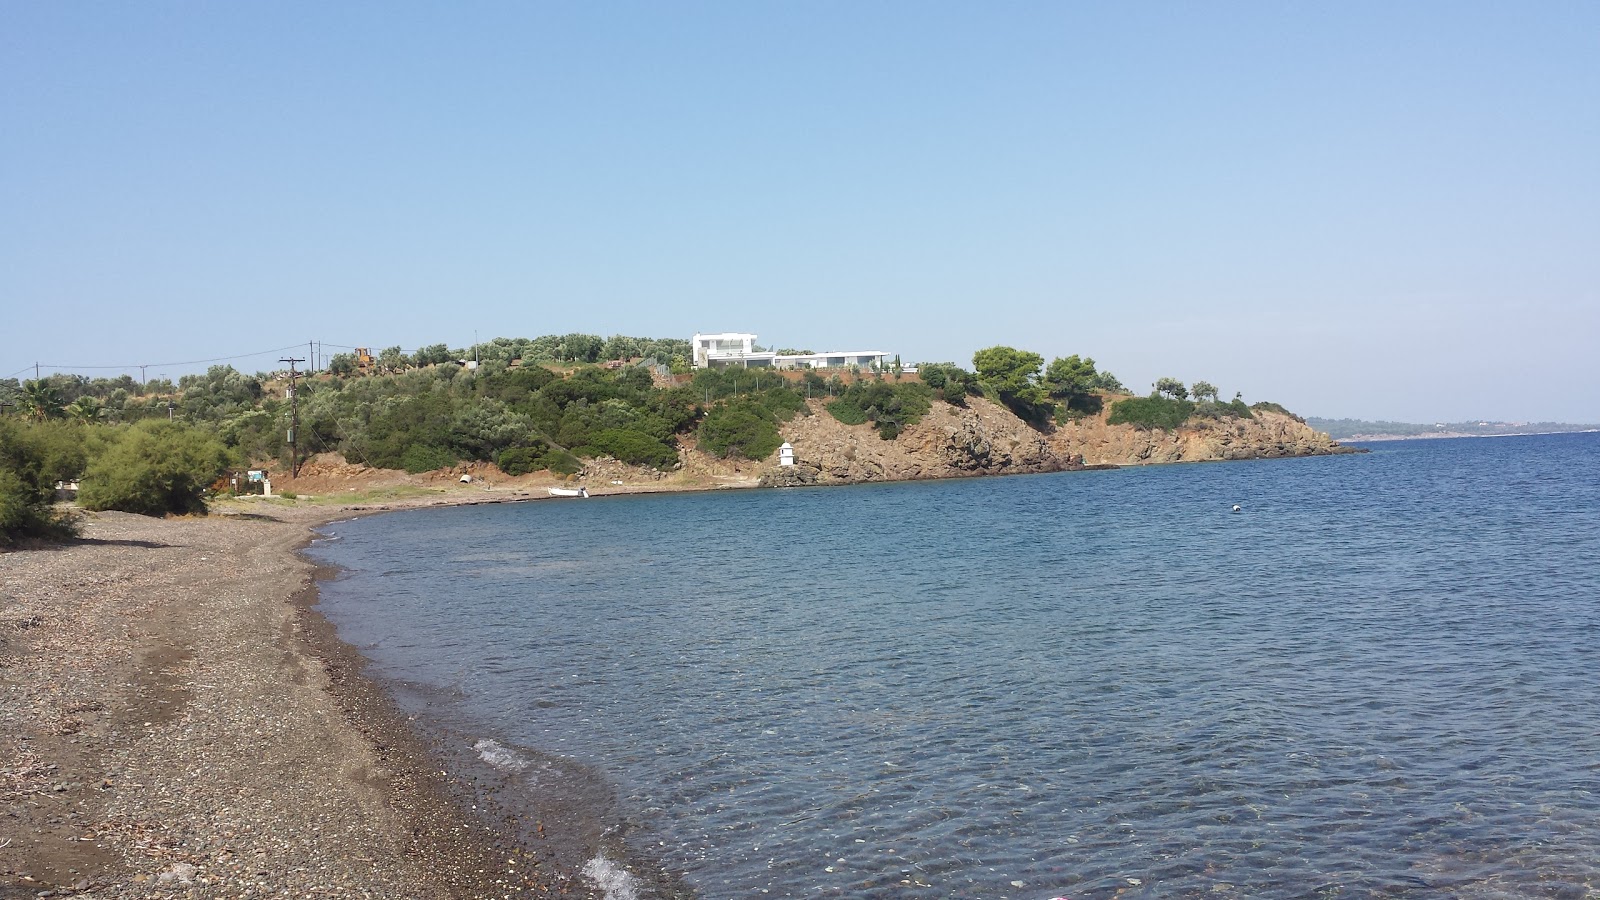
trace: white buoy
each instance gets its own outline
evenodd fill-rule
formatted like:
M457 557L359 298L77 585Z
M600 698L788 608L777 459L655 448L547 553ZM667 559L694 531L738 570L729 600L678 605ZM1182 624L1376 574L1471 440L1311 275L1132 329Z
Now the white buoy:
M1237 512L1241 511L1242 507L1237 504L1232 506L1232 512Z

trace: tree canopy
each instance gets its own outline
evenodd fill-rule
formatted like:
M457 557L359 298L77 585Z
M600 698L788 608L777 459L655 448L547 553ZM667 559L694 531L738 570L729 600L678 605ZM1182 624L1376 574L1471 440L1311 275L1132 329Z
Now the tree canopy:
M1037 425L1047 420L1053 407L1047 391L1039 382L1043 359L1039 354L1006 346L994 346L976 352L972 361L980 385L1023 420Z
M1157 380L1154 387L1155 394L1181 401L1187 399L1189 393L1185 385L1177 379L1169 377L1162 377Z

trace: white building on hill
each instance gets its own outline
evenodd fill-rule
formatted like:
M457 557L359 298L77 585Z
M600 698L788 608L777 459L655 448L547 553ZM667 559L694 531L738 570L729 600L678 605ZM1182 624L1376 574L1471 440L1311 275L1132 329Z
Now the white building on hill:
M695 368L766 367L785 369L818 368L847 368L855 365L867 370L875 366L881 369L889 367L892 363L889 352L876 350L856 351L833 351L822 353L780 355L770 351L755 351L756 333L727 333L705 334L696 333L692 340Z

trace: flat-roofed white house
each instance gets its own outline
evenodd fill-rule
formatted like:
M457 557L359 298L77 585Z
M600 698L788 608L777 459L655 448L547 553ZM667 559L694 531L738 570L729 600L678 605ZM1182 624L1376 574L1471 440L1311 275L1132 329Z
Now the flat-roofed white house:
M890 367L890 352L875 350L839 351L805 354L779 354L769 351L755 351L756 333L730 333L702 334L698 333L693 336L694 367L698 368L753 367L767 367L783 369L842 368L857 366L866 369L874 367L884 369Z
M727 367L743 365L750 357L759 356L764 360L760 365L771 365L771 359L775 354L766 353L755 354L754 345L757 335L750 333L727 333L705 334L697 333L692 337L693 355L693 367L698 368Z

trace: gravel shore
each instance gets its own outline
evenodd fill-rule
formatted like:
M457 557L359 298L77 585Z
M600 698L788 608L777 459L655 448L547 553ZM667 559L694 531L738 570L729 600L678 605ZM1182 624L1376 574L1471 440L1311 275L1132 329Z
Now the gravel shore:
M360 675L361 659L314 612L313 566L297 553L315 525L352 514L341 509L262 506L256 511L167 520L116 513L86 514L81 539L0 554L0 899L49 896L124 897L494 897L592 894L582 878L550 870L543 855L472 807L472 789L448 771L384 693Z

